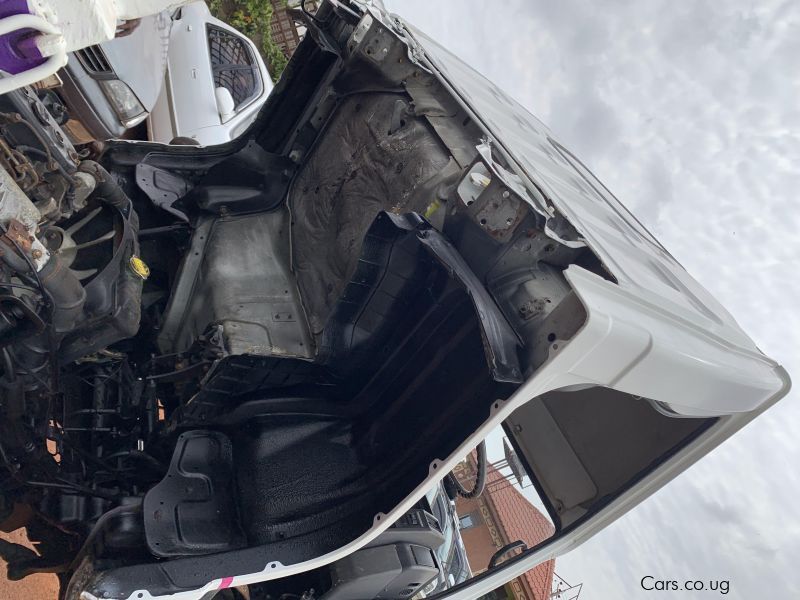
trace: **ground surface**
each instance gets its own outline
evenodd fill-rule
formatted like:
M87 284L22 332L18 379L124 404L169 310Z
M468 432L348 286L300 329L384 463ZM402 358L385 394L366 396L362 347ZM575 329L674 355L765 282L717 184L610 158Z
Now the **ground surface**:
M5 563L0 559L0 600L56 600L58 592L57 578L53 575L34 575L17 582L9 582L5 576ZM10 534L0 533L0 537L11 542L29 544L22 529Z

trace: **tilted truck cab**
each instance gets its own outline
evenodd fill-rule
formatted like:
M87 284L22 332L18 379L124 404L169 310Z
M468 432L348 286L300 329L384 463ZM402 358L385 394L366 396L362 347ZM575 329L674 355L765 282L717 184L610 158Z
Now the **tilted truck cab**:
M475 598L584 541L653 493L786 394L790 381L781 367L761 353L731 317L547 128L495 86L398 18L357 3L328 2L306 21L309 32L252 127L228 144L204 148L113 142L98 163L65 164L91 189L65 195L61 211L45 212L37 186L3 180L5 198L14 197L16 210L1 213L9 244L3 255L4 320L2 450L8 477L1 490L7 521L22 519L43 550L39 562L11 565L18 576L46 568L61 575L65 598L199 600L242 585L262 594L323 598L411 597L437 578L441 527L420 503L424 495L497 426L502 426L555 525L554 537L440 594L444 598ZM41 213L26 230L47 252L15 235L31 207ZM21 144L25 127L9 129L8 145Z

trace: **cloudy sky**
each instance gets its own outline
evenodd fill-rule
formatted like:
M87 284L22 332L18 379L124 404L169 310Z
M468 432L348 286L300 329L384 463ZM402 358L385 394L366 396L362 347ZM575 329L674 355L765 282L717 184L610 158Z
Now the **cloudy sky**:
M723 1L628 0L597 2L586 0L533 1L527 0L386 0L387 5L456 53L540 117L637 214L678 260L734 314L764 352L779 360L800 382L800 51L800 3L795 0ZM645 574L664 579L729 579L728 599L800 599L800 392L795 392L656 495L577 550L557 561L557 572L570 582L585 582L581 600L713 598L720 592L659 592L642 590L639 582Z

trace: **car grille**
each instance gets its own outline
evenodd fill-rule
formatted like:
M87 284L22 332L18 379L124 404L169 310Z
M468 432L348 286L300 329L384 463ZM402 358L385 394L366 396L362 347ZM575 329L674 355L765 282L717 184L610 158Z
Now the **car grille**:
M100 46L95 45L76 51L75 54L86 71L93 76L99 78L114 77L114 72L104 52Z

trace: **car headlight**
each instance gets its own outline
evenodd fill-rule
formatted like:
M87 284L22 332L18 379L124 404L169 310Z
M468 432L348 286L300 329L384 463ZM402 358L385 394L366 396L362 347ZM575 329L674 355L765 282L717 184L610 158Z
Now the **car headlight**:
M108 99L113 106L123 125L129 128L135 126L147 117L147 112L128 85L121 81L116 79L105 80L100 82Z

